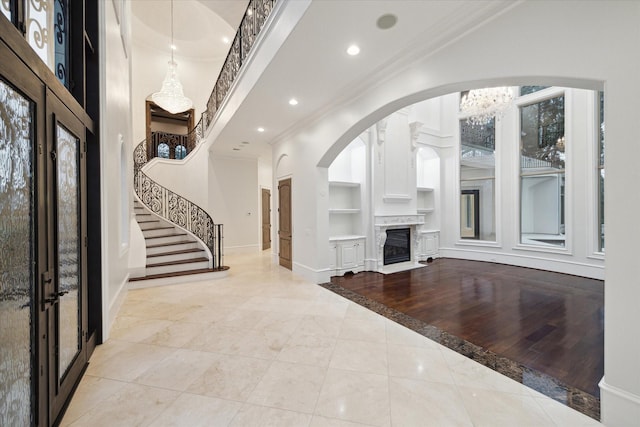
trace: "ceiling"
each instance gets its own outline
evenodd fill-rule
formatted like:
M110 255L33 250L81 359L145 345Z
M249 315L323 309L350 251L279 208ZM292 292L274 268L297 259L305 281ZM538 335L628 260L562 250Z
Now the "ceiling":
M385 74L387 69L399 60L406 60L419 51L424 55L459 37L515 2L510 0L313 0L305 13L278 51L247 96L211 146L211 151L219 155L254 158L271 156L271 144L318 119L333 106L360 95ZM179 50L176 54L201 58L225 58L230 45L220 42L224 36L232 40L249 0L174 0L174 37ZM132 0L132 9L134 17L133 34L134 42L165 52L170 42L170 2L166 0ZM380 29L375 22L385 13L397 16L397 24L389 29ZM345 51L354 42L362 49L358 56L349 56ZM292 97L296 97L300 103L292 107L287 102ZM210 87L214 82L206 82L205 87ZM256 131L260 126L265 132Z
M173 9L174 41L177 48L176 55L207 60L225 58L230 46L222 41L224 37L232 40L248 4L248 0L174 0ZM171 43L171 2L167 0L132 0L131 5L133 18L132 23L132 36L134 43L165 53L167 52Z
M485 21L513 2L505 1L485 1L345 0L338 1L314 0L308 9L231 119L212 144L211 151L219 155L243 157L270 157L270 144L313 122L333 106L359 95L385 74L385 68L419 49L435 49L463 34L479 23ZM379 17L390 12L397 17L397 24L390 29L381 29L375 24ZM356 56L349 56L345 51L351 43L357 43L362 51ZM299 100L299 105L291 106L287 102L292 96ZM264 128L264 132L257 132L258 127ZM439 44L430 43L437 39Z

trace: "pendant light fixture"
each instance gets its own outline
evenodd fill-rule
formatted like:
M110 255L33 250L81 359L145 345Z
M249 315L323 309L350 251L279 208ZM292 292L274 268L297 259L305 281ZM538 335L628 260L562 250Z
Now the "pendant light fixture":
M175 48L173 37L173 0L171 0L171 59L168 63L168 69L160 91L152 94L152 100L160 107L173 114L180 113L190 109L193 104L191 100L184 96L182 84L179 81L177 73L177 64L174 60L174 56L173 52Z

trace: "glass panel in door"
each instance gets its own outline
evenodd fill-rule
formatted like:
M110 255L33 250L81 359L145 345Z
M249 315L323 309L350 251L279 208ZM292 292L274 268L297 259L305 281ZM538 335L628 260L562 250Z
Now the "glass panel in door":
M33 168L34 104L0 79L0 255L0 352L0 425L5 426L31 425L33 387L32 383L33 341L32 333L35 253L34 242L34 189Z
M80 335L80 302L79 287L81 278L80 257L80 240L79 217L80 213L79 194L79 139L58 123L56 129L56 141L57 211L58 287L59 303L58 320L59 328L58 335L59 379L64 376L81 347Z

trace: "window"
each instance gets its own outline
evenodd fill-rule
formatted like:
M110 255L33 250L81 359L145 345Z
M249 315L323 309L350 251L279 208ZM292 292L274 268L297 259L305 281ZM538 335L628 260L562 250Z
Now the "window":
M33 49L47 66L51 69L61 83L68 88L68 52L69 48L68 35L68 7L67 0L49 0L45 1L30 1L25 3L26 38Z
M520 174L521 178L520 209L520 242L525 244L555 247L565 247L565 118L564 95L520 107Z
M495 198L495 117L487 123L482 125L475 125L462 118L460 122L460 234L462 239L471 239L487 241L496 241Z
M550 86L521 86L520 89L520 96L522 96L534 93L545 89L549 87Z
M604 109L604 92L599 92L598 112L599 118L598 145L598 161L597 165L598 187L598 227L597 234L599 242L598 247L599 251L604 252L605 248L604 208L604 204L605 196L604 192L605 168L604 164L605 152L605 132Z
M170 149L169 145L165 143L162 143L158 145L157 152L157 157L169 159L167 158L170 158Z
M187 154L187 152L186 148L182 145L178 145L175 149L175 159L179 160L185 158Z

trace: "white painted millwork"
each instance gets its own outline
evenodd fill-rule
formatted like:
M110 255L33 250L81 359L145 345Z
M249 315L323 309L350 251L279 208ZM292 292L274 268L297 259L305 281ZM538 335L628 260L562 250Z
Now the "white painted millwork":
M419 261L424 261L430 258L436 258L439 254L439 230L419 230L419 252L417 256Z
M343 236L339 237L331 238L329 242L330 264L331 275L343 275L348 272L356 273L364 271L364 264L365 242L366 240L364 236Z

